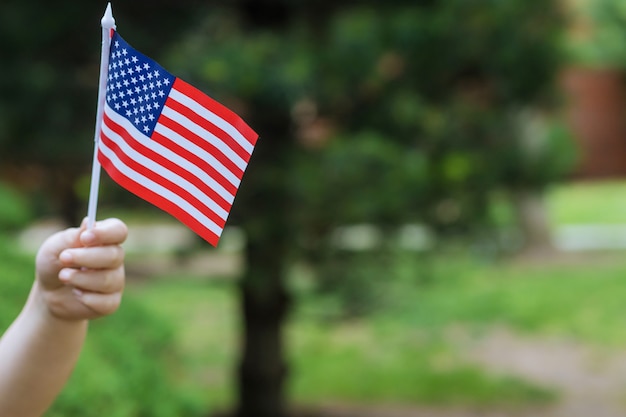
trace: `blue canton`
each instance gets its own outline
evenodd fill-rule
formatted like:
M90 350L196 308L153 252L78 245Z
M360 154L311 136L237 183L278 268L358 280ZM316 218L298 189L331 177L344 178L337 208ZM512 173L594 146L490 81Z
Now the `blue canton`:
M111 40L111 46L106 93L106 101L110 107L133 124L136 128L147 136L151 136L176 77L166 71L158 64L134 49L115 32Z

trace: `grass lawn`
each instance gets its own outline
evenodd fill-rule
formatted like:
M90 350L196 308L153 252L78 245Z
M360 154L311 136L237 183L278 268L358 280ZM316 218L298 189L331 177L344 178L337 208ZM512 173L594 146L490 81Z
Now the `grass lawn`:
M546 196L546 200L551 219L556 224L626 224L626 181L587 181L558 185L549 189Z

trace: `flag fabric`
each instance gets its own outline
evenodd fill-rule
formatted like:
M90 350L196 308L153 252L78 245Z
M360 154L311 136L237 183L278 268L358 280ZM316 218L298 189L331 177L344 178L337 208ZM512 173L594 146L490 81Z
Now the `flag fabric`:
M111 42L105 103L98 146L98 160L113 180L126 189L172 215L214 246L216 246L225 224L241 180L259 136L236 114L189 84L169 73L154 61L138 52L113 30Z

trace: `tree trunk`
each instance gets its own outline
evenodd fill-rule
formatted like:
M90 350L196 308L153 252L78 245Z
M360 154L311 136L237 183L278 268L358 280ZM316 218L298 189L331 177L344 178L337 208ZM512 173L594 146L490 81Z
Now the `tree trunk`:
M241 315L241 355L238 370L238 401L236 413L237 417L284 417L286 413L284 386L287 374L287 365L284 352L282 329L291 303L286 285L286 267L293 242L288 181L293 145L290 134L290 121L286 112L277 114L268 113L251 124L261 135L242 186L242 194L238 199L239 214L243 215L241 222L246 234L246 268L239 287Z
M514 193L514 200L517 211L519 224L524 240L524 252L532 254L542 254L551 253L554 249L553 245L549 219L542 192L537 190L519 190Z
M243 323L242 357L239 368L239 390L238 417L284 417L286 413L283 387L287 372L287 366L284 356L282 329L289 306L289 297L284 284L282 260L279 253L272 253L271 249L275 247L264 242L257 241L248 243L247 260L248 269L240 286L240 295Z

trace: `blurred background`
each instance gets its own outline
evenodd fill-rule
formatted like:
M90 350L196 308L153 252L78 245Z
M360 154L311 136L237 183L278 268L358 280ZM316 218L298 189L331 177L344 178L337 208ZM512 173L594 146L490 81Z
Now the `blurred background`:
M623 416L626 412L626 108L626 0L345 0L117 1L112 4L119 31L133 46L239 113L261 135L218 249L211 248L171 218L102 177L98 218L117 216L130 225L127 253L128 286L122 309L112 317L94 322L86 348L68 386L47 417L173 417L308 417ZM31 283L34 253L44 238L57 229L79 223L87 210L100 51L100 19L107 3L70 0L3 0L0 4L0 328L8 326L23 304Z

